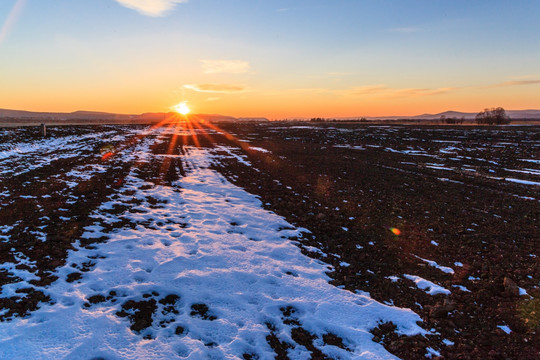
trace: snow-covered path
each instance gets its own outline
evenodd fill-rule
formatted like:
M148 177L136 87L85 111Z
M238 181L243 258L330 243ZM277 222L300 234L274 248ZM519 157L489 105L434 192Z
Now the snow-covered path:
M271 335L294 346L287 351L292 359L309 359L311 353L292 339L291 330L301 327L316 336L313 345L332 358L394 359L380 344L371 341L372 335L369 330L381 322L393 321L398 327L398 332L411 335L424 332L416 323L421 320L414 312L381 304L366 296L339 289L328 283L328 265L305 256L289 237L300 236L302 229L295 229L282 218L263 209L258 198L233 185L209 167L212 161L219 161L219 156L210 149L189 147L181 158L189 170L187 175L169 186L155 186L138 178L136 169L132 171L118 197L102 205L98 214L100 221L88 228L83 237L96 238L108 235L109 241L71 252L66 266L58 270L59 279L45 290L56 304L44 306L27 318L0 323L0 358L11 359L206 359L241 359L244 354L263 359L273 359L275 355L266 338ZM327 334L338 335L349 350L325 344L322 337ZM102 225L116 223L120 217L127 219L135 226L118 228L107 233ZM159 156L144 150L138 153L138 162L153 161ZM69 274L85 267L82 278L74 282L65 281ZM108 211L119 204L128 206L121 215ZM153 314L146 321L142 313ZM2 291L11 291L7 284Z

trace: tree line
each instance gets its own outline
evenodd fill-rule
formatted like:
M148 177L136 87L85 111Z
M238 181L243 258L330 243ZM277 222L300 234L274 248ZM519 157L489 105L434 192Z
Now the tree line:
M486 108L477 114L475 118L476 123L482 125L501 125L508 124L512 121L501 106L496 108ZM341 122L345 121L350 122L359 122L363 123L368 122L372 122L363 117L356 119L349 119L345 120L341 119L334 119L317 117L310 119L310 122ZM447 117L443 114L439 119L439 123L452 124L462 124L466 121L464 117L459 118L457 117ZM399 121L414 121L414 119L402 119Z
M498 125L509 124L511 121L510 117L506 114L505 110L501 107L496 107L498 108L493 108L489 109L487 108L477 114L475 119L478 124Z

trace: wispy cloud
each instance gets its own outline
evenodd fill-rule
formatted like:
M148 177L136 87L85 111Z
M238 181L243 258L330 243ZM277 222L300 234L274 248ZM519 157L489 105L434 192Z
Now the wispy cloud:
M181 3L185 3L189 0L114 0L126 7L137 11L142 14L149 16L155 16L153 17L163 16L169 11L174 8L176 4Z
M26 0L17 0L13 6L6 19L3 25L0 26L0 45L6 37L11 28L15 23L23 8L25 4Z
M333 89L323 88L316 88L312 87L314 88L299 88L289 89L288 91L296 93L305 93L318 94L329 93L333 93L334 91Z
M236 74L245 73L249 72L250 68L250 64L246 61L236 60L201 60L203 68L203 72L206 74L214 74L223 73Z
M187 84L183 87L197 92L210 93L237 93L246 90L245 86L241 85L227 84Z
M356 87L344 91L344 93L349 95L364 96L378 95L378 96L395 98L398 97L416 97L440 95L446 93L456 90L457 88L452 87L438 88L393 88L382 85L370 85L368 86Z
M488 86L486 87L488 88L505 87L514 86L531 85L540 84L540 79L530 79L528 80L518 80L508 81Z
M397 89L393 89L396 97L406 96L407 97L426 96L430 96L444 94L457 89L453 87L446 87L444 88L437 88L433 89L427 88L417 88Z
M217 101L220 100L220 97L208 97L208 98L204 100L207 102Z
M355 87L349 90L346 90L347 93L351 95L368 95L379 94L387 92L390 89L384 85L371 85L367 86Z

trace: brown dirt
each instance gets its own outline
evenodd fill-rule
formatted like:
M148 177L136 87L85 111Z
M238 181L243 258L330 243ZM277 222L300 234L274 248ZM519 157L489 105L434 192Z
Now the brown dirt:
M517 310L539 297L540 264L537 259L540 247L538 186L524 185L492 179L498 177L516 176L507 169L538 168L538 164L526 163L518 159L538 159L540 155L540 127L526 128L401 127L387 128L353 125L320 125L309 128L297 128L283 123L278 130L274 126L247 125L222 127L241 139L250 139L249 145L265 148L272 153L245 150L253 167L225 160L217 167L234 183L259 196L267 208L285 217L292 223L313 231L301 240L303 244L314 246L331 255L322 259L334 265L331 275L334 284L353 291L360 290L368 292L377 300L412 309L420 315L432 333L425 338L406 338L390 334L380 339L388 350L405 359L424 358L428 346L439 351L444 359L537 359L540 353L539 327L527 325L536 313L529 310L525 316ZM451 295L430 296L405 279L393 282L387 277L414 274L435 282L452 291ZM455 274L446 274L421 261L418 256L455 269ZM412 156L402 151L423 149L426 156ZM360 145L366 150L353 150L333 145ZM516 290L518 286L527 290L531 296L519 296ZM507 324L513 331L508 335L496 326ZM452 167L454 171L434 168L430 163ZM444 153L450 144L457 147L453 154ZM393 227L401 230L399 237L388 230ZM522 172L522 179L539 181ZM442 343L443 338L453 342L452 347ZM465 286L470 292L462 291L453 285ZM385 146L402 152L387 151ZM462 267L455 266L453 262L462 262Z
M231 146L248 157L253 166L246 166L233 159L223 159L213 166L232 182L259 196L265 208L285 217L290 223L311 230L297 240L303 252L331 264L331 283L351 291L365 291L379 301L414 310L423 318L423 326L431 333L425 337L403 337L395 333L393 324L381 324L372 331L375 340L380 342L391 352L404 359L424 359L428 347L439 351L442 359L536 359L540 357L539 301L540 297L540 233L537 226L540 216L539 187L501 180L509 177L538 182L538 176L523 171L540 171L540 164L519 159L540 159L540 127L459 127L443 126L421 127L405 126L383 127L354 124L309 124L273 123L265 124L220 125L229 135L185 136L178 138L178 144L211 147L217 144ZM103 202L118 193L124 178L133 167L145 181L167 185L190 170L178 159L146 164L126 164L113 158L101 163L108 169L70 189L62 179L74 167L94 163L104 145L129 148L140 140L135 137L124 144L107 144L105 140L96 141L77 157L59 158L49 164L16 176L1 178L0 193L8 189L10 196L0 198L0 225L16 225L7 234L9 242L0 242L0 262L16 262L16 253L24 254L33 265L18 263L19 269L34 269L38 279L31 282L33 288L21 289L14 298L0 298L0 309L6 309L0 320L27 315L48 300L42 289L56 279L52 271L65 264L67 252L80 237L85 226L95 223L92 213ZM125 302L120 316L129 317L134 331L140 332L152 324L152 315L158 308L167 313L174 313L175 294L159 300L149 297ZM315 358L320 355L311 334L295 322L292 309L283 309L283 321L295 325L293 340L306 346ZM418 275L451 290L451 294L430 296L401 275ZM279 358L287 358L286 349L293 345L279 341L273 324L267 324L270 334L267 339ZM95 267L95 258L81 264L70 264L74 269L67 281L84 281L84 273ZM50 136L78 135L101 127L75 127L49 128ZM119 214L118 224L101 224L108 231L127 226L137 226L119 215L127 209L116 208L109 211ZM193 304L191 315L214 320L214 316L206 304ZM88 306L98 306L104 301L116 301L114 296L97 294L89 299ZM455 274L446 274L424 262L421 257L455 269ZM20 141L30 141L37 136L31 127L17 132ZM328 333L323 342L347 349L341 338ZM0 285L21 281L3 269L0 273ZM152 148L155 154L168 152L170 138ZM48 236L44 243L31 234L39 228ZM81 241L85 247L108 239L97 238ZM321 249L326 255L308 251L306 245ZM251 150L249 146L265 147L270 153ZM146 199L151 206L159 208L161 204L155 199ZM506 325L513 330L507 335L497 325ZM177 334L185 334L185 329L178 325ZM526 289L529 295L519 295L521 288ZM391 228L400 229L400 235L392 233ZM353 149L335 146L359 146Z

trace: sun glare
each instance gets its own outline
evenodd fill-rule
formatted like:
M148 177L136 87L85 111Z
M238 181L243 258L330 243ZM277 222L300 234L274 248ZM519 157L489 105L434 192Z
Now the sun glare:
M174 111L175 111L180 114L185 115L187 115L191 111L187 104L188 103L184 101L180 103L173 106Z

